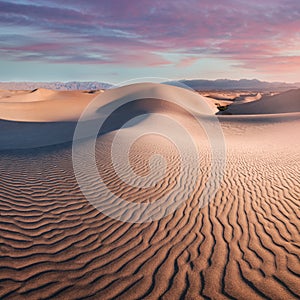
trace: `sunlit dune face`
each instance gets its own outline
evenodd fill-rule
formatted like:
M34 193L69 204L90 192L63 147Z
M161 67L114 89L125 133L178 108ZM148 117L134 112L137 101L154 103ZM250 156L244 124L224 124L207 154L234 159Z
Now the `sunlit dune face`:
M172 137L176 136L183 141L184 137L180 138L180 134L172 127L168 128L169 136L160 135L148 129L150 124L154 122L152 115L158 114L176 121L187 130L186 135L190 135L194 142L201 156L203 155L207 160L211 159L208 150L209 141L204 129L194 116L182 107L176 104L164 100L148 98L136 100L122 106L109 116L103 125L99 132L104 135L96 146L96 152L101 153L101 159L97 161L99 173L105 183L116 196L124 198L128 201L151 202L155 201L166 195L173 190L176 183L187 179L182 177L181 170L183 166L179 150ZM123 156L128 158L129 165L133 172L140 180L155 181L155 177L158 170L164 168L165 171L161 179L151 186L147 188L136 187L123 181L120 175L130 178L130 174L126 172L127 164L122 160L125 166L120 166L119 174L115 172L115 167L113 159L114 154L112 148L114 142L116 145L117 134L122 131L121 127L129 120L141 115L144 116L140 121L133 122L132 126L126 125L123 130L129 132L134 131L136 126L144 128L145 133L137 138L133 143L127 153L119 153ZM195 166L199 163L201 167L205 170L205 177L210 170L210 167L202 166L203 161L201 159ZM165 124L157 124L157 130L161 127L166 126ZM142 197L147 193L148 197ZM132 195L136 195L133 200ZM137 180L134 176L133 180Z

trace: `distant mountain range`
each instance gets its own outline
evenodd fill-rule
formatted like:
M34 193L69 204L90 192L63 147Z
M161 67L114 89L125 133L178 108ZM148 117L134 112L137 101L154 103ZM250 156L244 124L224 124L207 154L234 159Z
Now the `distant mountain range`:
M39 88L43 88L53 90L96 90L107 89L111 87L112 87L112 85L107 83L99 82L81 82L74 81L70 82L0 82L0 89L17 90L33 90Z
M248 80L250 79L232 80L225 79L211 80L200 80L197 79L193 80L179 80L183 83L192 88L196 90L236 90L271 91L283 91L296 88L300 88L300 83L294 83L274 82L270 82L260 81L256 79Z
M300 88L300 83L293 83L295 84L280 82L270 82L260 81L256 79L250 80L246 79L236 80L221 79L215 80L205 80L199 79L187 80L183 79L178 81L196 90L236 90L259 91L283 91L295 88ZM99 82L81 82L73 81L71 82L0 82L0 89L19 90L33 90L37 88L42 88L54 90L94 90L107 89L113 87L113 85L107 83Z

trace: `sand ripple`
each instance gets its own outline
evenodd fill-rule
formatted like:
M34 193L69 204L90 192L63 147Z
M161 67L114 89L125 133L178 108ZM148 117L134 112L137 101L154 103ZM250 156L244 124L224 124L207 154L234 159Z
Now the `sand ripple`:
M0 299L220 299L300 299L300 293L300 213L299 209L300 191L300 144L297 137L300 129L299 115L295 114L274 116L220 116L227 145L227 163L221 187L207 206L202 207L199 199L205 187L209 173L209 150L204 144L199 146L202 174L196 182L196 188L176 211L157 221L138 224L126 223L108 218L92 206L84 197L77 183L72 166L72 145L68 143L33 149L0 151ZM179 183L179 189L184 193L190 183L184 178L179 179L178 154L173 145L156 136L140 138L131 148L130 161L135 172L142 176L149 172L147 161L152 154L159 153L165 157L167 164L165 177L151 188L141 189L121 183L109 160L114 130L97 138L96 155L99 170L112 191L130 201L155 201ZM98 185L91 180L91 190L97 193ZM130 135L134 128L123 129ZM193 129L193 124L187 120L188 125Z
M267 153L261 150L243 151L234 147L229 147L226 174L221 188L209 205L199 210L198 200L205 183L199 180L197 190L177 211L163 219L149 224L130 224L110 219L101 214L88 203L79 190L72 169L70 144L31 151L2 152L0 158L1 177L0 186L1 208L0 249L1 253L0 292L1 299L16 299L20 298L38 299L52 297L58 299L75 299L84 298L107 299L115 298L126 299L156 299L160 297L167 299L229 298L250 299L268 298L275 299L297 299L300 295L299 283L300 269L299 211L300 185L299 152L292 148L286 156L278 155L277 151ZM100 160L109 136L98 141L101 152L97 152ZM149 191L154 198L166 188L163 184ZM155 143L145 142L140 146L154 152ZM138 192L131 194L130 189L124 187L120 192L139 198ZM176 171L169 169L167 177L170 181L176 176ZM138 145L132 155L140 155Z

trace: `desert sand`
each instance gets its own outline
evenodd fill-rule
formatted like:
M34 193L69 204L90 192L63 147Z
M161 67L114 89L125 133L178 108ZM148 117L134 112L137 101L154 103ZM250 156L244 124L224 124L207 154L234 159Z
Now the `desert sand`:
M215 100L181 88L164 85L147 83L132 85L93 94L82 92L59 92L44 90L29 92L1 91L0 106L0 225L0 299L228 299L299 299L300 253L300 213L299 209L300 191L300 143L299 139L300 121L300 89L268 97L258 95L230 106L226 112L232 115L217 115L223 130L226 149L226 166L220 187L207 205L202 206L200 201L210 170L210 151L205 133L196 126L195 117L206 123L215 116ZM91 127L98 118L106 118L105 113L115 105L119 107L106 124L97 139L95 149L98 169L106 184L115 194L133 202L156 201L176 186L184 201L178 209L160 220L144 223L128 223L113 219L96 209L84 196L75 177L72 161L72 139L76 124L84 109L88 107L84 122ZM165 114L176 120L189 131L195 142L200 155L201 176L197 179L192 193L187 194L188 180L180 179L178 149L168 138L151 133L154 120L151 115L121 129L124 122L137 115L150 113ZM137 139L130 149L129 158L133 171L141 177L150 173L148 162L152 154L161 154L166 160L165 176L156 184L147 189L125 184L113 169L111 154L113 139L121 132L120 146L141 131L148 134ZM170 126L168 133L180 143L180 133ZM98 183L90 180L91 193L98 193ZM83 150L89 139L88 131L81 145ZM172 97L177 104L171 105L164 101ZM212 110L199 105L204 100ZM130 98L140 99L124 105ZM188 107L191 114L186 113L181 107ZM82 164L84 168L86 158L82 155ZM187 154L192 150L183 146ZM156 172L163 166L157 164ZM132 212L122 211L126 215ZM139 179L134 182L139 186Z
M287 113L298 112L300 111L299 90L295 89L296 90L290 90L277 95L267 96L262 97L258 93L257 97L253 97L247 98L243 101L234 103L229 109L228 112L235 114L266 114Z

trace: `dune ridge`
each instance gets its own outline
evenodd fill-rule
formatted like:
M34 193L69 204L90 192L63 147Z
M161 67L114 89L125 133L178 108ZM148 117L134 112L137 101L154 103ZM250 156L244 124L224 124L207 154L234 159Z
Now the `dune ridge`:
M264 96L261 98L252 98L250 102L246 101L241 103L237 102L232 105L228 108L225 113L238 114L268 114L287 113L300 112L300 89L296 89L281 93L276 95L268 96Z
M127 107L127 112L131 110L133 114L164 111L169 98L179 105L185 107L193 113L197 114L204 114L208 115L213 113L209 106L204 104L205 98L191 91L177 87L159 84L147 83L142 84L135 84L119 88L108 90L103 93L99 92L92 94L75 91L69 92L62 92L42 90L38 90L28 94L22 95L12 96L10 101L0 102L0 125L5 128L0 135L0 149L7 149L30 148L44 146L71 141L78 120L83 112L88 109L88 112L85 117L81 122L90 122L88 126L92 126L97 119L102 118L106 118L111 106L120 107L129 99L136 100L150 97L157 100L150 104L145 101L133 102ZM40 92L47 98L42 98L39 102L36 94ZM123 110L120 120L126 118L126 114ZM32 97L34 101L27 101ZM21 101L24 96L26 101ZM198 101L202 99L204 102Z

